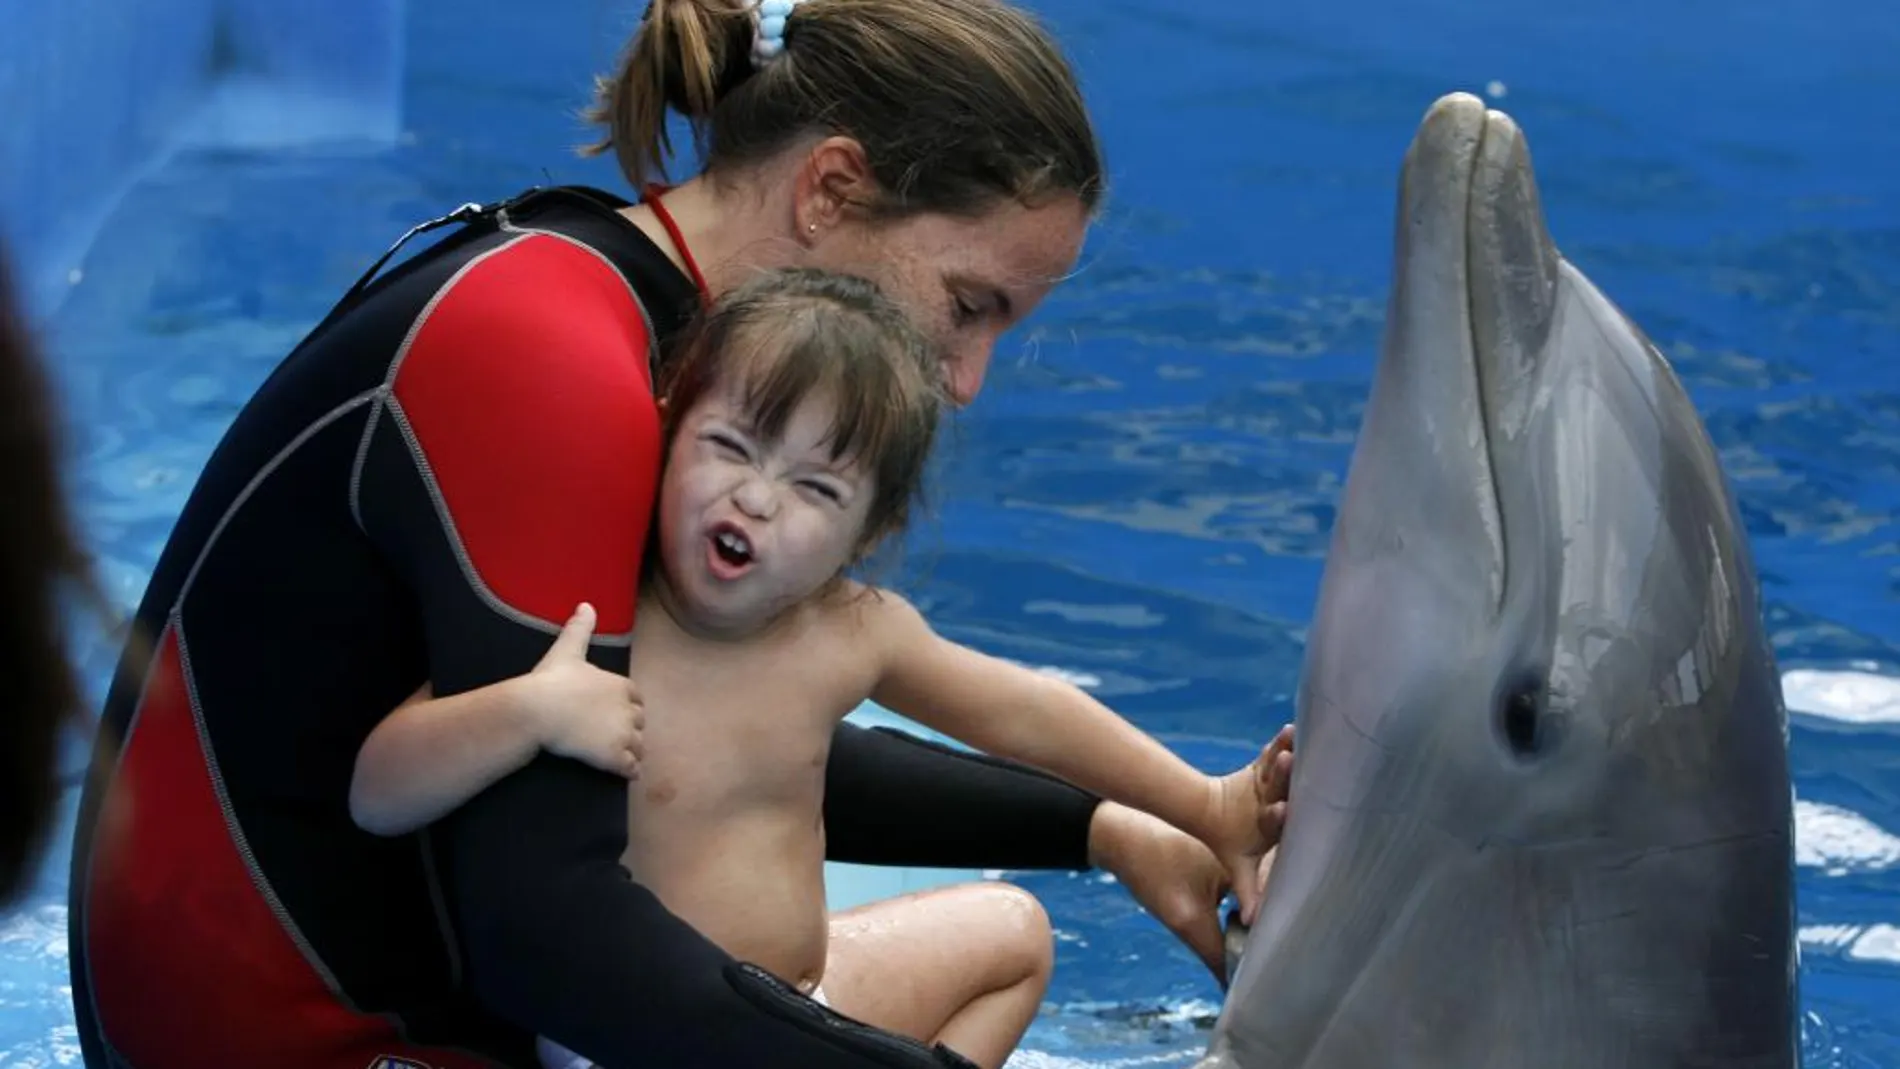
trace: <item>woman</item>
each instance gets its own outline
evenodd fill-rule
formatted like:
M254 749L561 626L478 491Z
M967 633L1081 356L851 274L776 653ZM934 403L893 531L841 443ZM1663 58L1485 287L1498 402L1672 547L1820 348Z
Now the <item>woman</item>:
M758 266L801 264L866 273L903 301L944 345L946 378L961 401L977 393L994 343L1072 267L1103 186L1100 154L1068 66L1043 31L1003 0L810 0L789 14L690 0L655 0L595 112L642 204L587 189L536 191L460 217L468 226L344 299L264 384L215 450L159 561L139 614L157 652L126 659L106 709L106 727L82 809L71 883L74 994L88 1065L309 1067L530 1065L539 1031L606 1066L916 1066L964 1064L954 1055L844 1020L718 950L625 876L625 781L545 754L414 839L375 839L352 826L347 804L354 755L375 722L428 678L447 696L528 671L577 602L596 606L592 662L622 672L661 456L652 364L699 305ZM826 770L828 858L869 863L1014 868L1104 866L1215 964L1220 868L1198 843L1024 768L847 726L837 733ZM707 144L706 172L671 191L645 185L664 155L667 106L695 120ZM89 834L99 806L130 798L130 823L107 842Z

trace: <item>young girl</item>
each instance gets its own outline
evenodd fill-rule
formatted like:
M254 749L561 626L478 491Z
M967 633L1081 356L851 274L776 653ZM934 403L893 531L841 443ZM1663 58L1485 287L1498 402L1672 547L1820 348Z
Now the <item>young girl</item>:
M1035 1014L1048 978L1051 951L1048 921L1028 895L996 883L898 899L828 919L824 904L823 772L834 727L866 698L981 750L1034 765L1189 831L1220 856L1247 898L1285 793L1272 757L1221 779L1205 776L1072 685L941 639L904 598L848 580L844 573L905 524L932 445L942 402L937 358L903 313L868 283L847 276L795 270L763 273L712 307L686 337L665 393L670 442L659 499L654 553L632 641L630 681L584 662L594 616L583 604L532 673L450 699L415 696L376 727L359 754L351 802L356 821L371 832L399 835L433 821L547 748L633 779L625 866L667 906L717 944L852 1018L946 1046L987 1067L1001 1066ZM548 1065L586 1064L544 1040Z

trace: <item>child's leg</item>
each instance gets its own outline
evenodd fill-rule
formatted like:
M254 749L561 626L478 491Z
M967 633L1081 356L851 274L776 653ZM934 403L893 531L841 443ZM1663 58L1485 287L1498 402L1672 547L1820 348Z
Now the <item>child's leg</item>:
M864 905L835 915L831 920L829 954L821 988L825 1000L838 1013L884 1029L948 1047L988 1069L1000 1069L1038 1011L1053 967L1053 934L1046 912L1031 894L1007 883L983 882L922 892Z

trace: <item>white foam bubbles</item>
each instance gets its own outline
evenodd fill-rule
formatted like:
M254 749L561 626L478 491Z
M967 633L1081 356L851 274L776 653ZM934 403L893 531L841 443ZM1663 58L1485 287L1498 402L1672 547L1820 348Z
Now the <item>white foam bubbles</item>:
M1798 931L1803 953L1819 953L1858 961L1900 966L1900 927L1888 924L1855 925L1851 924L1807 925Z
M1829 670L1793 669L1782 675L1784 700L1791 711L1811 716L1852 724L1900 724L1900 678L1877 674L1870 670Z
M63 905L46 904L0 917L0 959L31 959L54 958L63 961L67 956L67 908Z
M1877 825L1863 815L1841 807L1797 799L1795 804L1796 860L1798 865L1822 869L1829 876L1882 871L1900 866L1900 838Z

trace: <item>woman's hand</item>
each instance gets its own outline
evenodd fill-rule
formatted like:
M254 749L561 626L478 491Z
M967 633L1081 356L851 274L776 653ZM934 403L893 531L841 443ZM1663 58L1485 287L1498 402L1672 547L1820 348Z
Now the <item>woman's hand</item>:
M517 682L519 698L531 719L541 747L551 753L573 759L636 780L643 751L644 708L637 686L627 677L596 667L585 659L596 617L592 606L583 602L568 620L541 661Z
M1114 875L1140 905L1178 937L1220 979L1224 970L1219 905L1229 886L1226 872L1211 851L1196 838L1151 815L1106 800L1098 806L1090 827L1090 864Z
M1200 840L1152 816L1111 802L1098 805L1090 829L1090 864L1114 875L1136 901L1194 952L1218 980L1225 981L1224 945L1219 906L1234 883L1228 867ZM1243 773L1256 784L1248 792L1256 804L1257 838L1268 845L1260 851L1256 868L1241 874L1250 894L1242 895L1244 919L1250 923L1264 894L1273 848L1279 839L1291 769L1292 728L1284 728Z
M1207 825L1212 834L1206 840L1228 873L1239 903L1241 924L1252 925L1265 889L1264 859L1278 845L1284 825L1292 762L1293 728L1288 724L1264 747L1260 756L1246 767L1212 781L1211 817Z

